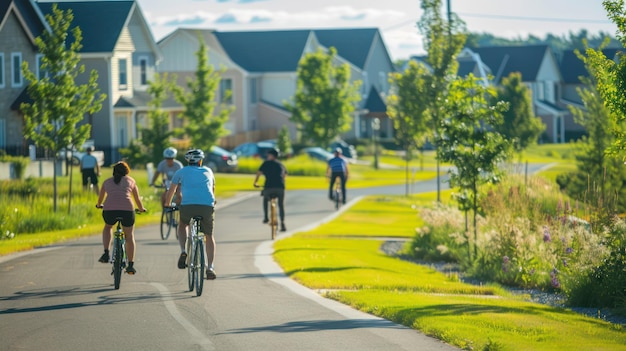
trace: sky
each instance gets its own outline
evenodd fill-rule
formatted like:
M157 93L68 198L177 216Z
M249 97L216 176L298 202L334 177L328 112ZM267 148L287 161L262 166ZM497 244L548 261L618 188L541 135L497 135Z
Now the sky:
M416 25L422 13L419 0L203 0L137 0L151 28L155 39L159 40L179 27L212 29L223 31L375 27L380 29L386 46L394 61L424 52L421 37ZM531 34L544 38L545 34L566 35L571 31L576 32L583 28L594 34L600 31L615 33L617 27L608 20L601 0L450 0L452 11L458 14L465 22L470 32L487 32L499 36L509 38L525 37ZM446 0L442 0L445 9Z

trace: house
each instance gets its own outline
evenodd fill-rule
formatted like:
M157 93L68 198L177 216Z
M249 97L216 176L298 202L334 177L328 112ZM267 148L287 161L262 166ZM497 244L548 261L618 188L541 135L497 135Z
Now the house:
M566 127L566 138L571 139L577 139L586 133L585 128L574 122L569 107L570 106L578 108L584 108L582 100L578 92L578 88L585 88L580 77L588 77L589 74L583 62L576 54L574 50L565 50L561 55L559 66L562 78L560 103L569 108ZM619 50L617 49L606 49L602 51L606 57L615 59Z
M78 26L83 33L82 47L79 53L86 73L77 80L78 84L86 83L89 71L98 71L100 92L107 96L100 111L92 116L85 116L84 122L92 125L92 138L96 149L105 151L105 165L120 160L119 148L128 146L130 140L137 136L137 126L145 123L148 96L145 91L156 70L156 64L160 58L160 53L145 19L136 1L67 1L57 3L60 10L72 10L74 17L73 26ZM8 11L2 12L8 25L4 24L0 27L0 47L6 48L17 25L24 33L20 45L8 53L17 64L17 57L34 61L32 67L37 67L35 60L37 56L34 38L48 28L44 15L51 13L53 2L35 2L31 0L12 0ZM27 99L25 89L27 81L20 84L10 85L13 109L10 113L13 119L20 119L19 104ZM24 154L24 146L15 149L15 153ZM20 130L22 126L10 121L15 130ZM5 105L0 105L0 110L4 115L7 110ZM11 143L25 145L27 141L12 141ZM20 88L19 96L12 98ZM37 33L35 27L41 27ZM4 72L12 72L9 68Z
M210 65L223 69L218 99L222 99L225 90L232 90L232 99L227 103L234 104L235 110L226 126L232 135L222 139L222 146L233 147L241 142L272 138L283 125L288 125L293 139L296 135L296 126L288 120L290 114L284 107L284 103L291 100L296 93L298 64L305 54L334 46L338 52L336 64L348 64L351 70L351 80L368 82L368 75L381 76L380 72L384 73L384 79L364 84L362 91L363 100L358 108L352 131L344 137L361 137L368 127L368 114L383 112L381 105L384 95L388 90L386 76L393 66L377 29L315 30L222 32L210 30L188 29L178 29L158 43L164 58L157 68L161 72L168 72L178 75L180 84L195 73L197 63L194 55L202 39L208 48ZM352 34L355 45L351 47L349 38ZM392 127L389 122L386 126L390 132ZM377 89L373 96L371 92L373 88Z
M546 45L532 45L528 46L507 46L475 48L471 50L479 55L481 60L494 72L493 83L497 85L501 84L502 79L514 72L521 72L522 80L532 91L532 99L535 115L541 118L546 126L546 140L550 142L559 143L565 142L566 132L566 127L572 124L571 117L565 107L559 104L560 94L561 75L558 63L550 47Z

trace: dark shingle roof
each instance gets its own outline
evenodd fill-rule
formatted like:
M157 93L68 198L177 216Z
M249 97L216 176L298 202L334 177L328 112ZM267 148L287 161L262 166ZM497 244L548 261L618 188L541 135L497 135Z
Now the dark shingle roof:
M21 15L33 36L36 37L40 36L43 32L45 30L44 19L40 17L33 5L29 0L14 0L14 2ZM0 13L4 14L5 10L0 7ZM11 1L8 1L9 4Z
M134 91L132 96L121 96L114 105L115 108L131 108L148 109L150 108L149 103L153 98L150 94L145 91ZM180 107L180 105L173 96L168 96L162 103L162 108L167 108Z
M385 103L381 97L380 94L374 86L370 90L369 94L364 105L365 110L366 108L370 112L383 112L383 113L387 111L387 107Z
M247 71L252 72L292 72L296 71L299 62L303 54L306 43L311 33L310 31L296 30L292 31L268 31L234 32L215 32L215 35L224 49L232 60Z
M588 73L582 60L579 59L573 50L567 50L562 53L562 58L559 64L559 68L564 82L566 84L580 84L580 76L588 76ZM602 51L607 57L613 59L619 50L620 49L606 49Z
M77 26L81 29L83 37L81 52L113 52L115 46L120 36L122 30L132 8L134 1L84 1L80 2L58 2L59 9L66 10L71 9L74 15L72 27ZM52 3L37 3L43 13L47 14L52 12Z
M498 80L508 76L511 72L521 72L523 81L534 81L538 74L542 62L546 52L549 49L547 45L531 45L529 46L509 46L487 47L479 47L472 50L480 55L481 59L491 70Z
M339 56L344 58L359 68L363 69L371 49L375 37L378 31L376 28L356 28L352 29L335 29L313 30L321 45L328 48L335 47Z

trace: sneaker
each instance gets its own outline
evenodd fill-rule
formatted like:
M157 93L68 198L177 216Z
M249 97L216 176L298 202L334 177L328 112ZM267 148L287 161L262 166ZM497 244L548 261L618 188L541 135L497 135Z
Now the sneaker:
M263 223L264 224L265 224L269 223L269 219L268 218L264 218Z
M134 275L136 272L136 271L132 265L129 265L126 269L126 273L130 275Z
M178 262L178 268L181 269L185 269L187 266L186 262L187 258L187 253L182 252L180 256Z
M209 268L206 270L206 274L207 280L215 280L217 276L213 268Z
M286 227L284 223L283 224L282 222L280 231L282 232L286 232Z
M110 259L109 253L108 252L104 252L106 253L103 253L101 257L100 257L98 261L102 263L108 263Z

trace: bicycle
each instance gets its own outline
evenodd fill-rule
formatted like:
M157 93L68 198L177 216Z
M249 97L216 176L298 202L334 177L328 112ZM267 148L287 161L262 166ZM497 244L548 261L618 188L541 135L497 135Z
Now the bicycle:
M334 199L335 205L335 209L338 210L341 204L343 199L342 198L341 183L341 179L340 177L336 177L335 182Z
M188 254L187 259L188 281L189 292L193 291L195 286L196 294L197 296L201 296L203 290L204 276L206 267L206 263L205 259L206 255L205 250L205 234L202 232L201 227L202 216L195 216L190 220L189 227L189 233L187 239L187 250Z
M179 221L179 216L178 209L174 203L172 207L163 207L162 212L160 226L160 232L162 240L167 240L169 237L173 228L176 235L178 239L177 228ZM164 185L160 186L154 186L158 188L164 188L166 192L168 188Z
M117 224L115 232L113 234L113 242L111 254L110 261L113 265L111 274L114 278L114 287L116 290L120 288L122 272L127 265L128 260L126 254L126 247L125 234L122 228L121 221L124 217L116 217L115 219ZM135 210L136 213L139 213L139 210ZM98 208L102 209L102 206L98 207Z
M271 239L275 241L277 231L278 229L277 206L277 201L278 195L271 194L270 199L270 217L269 224L271 228Z

